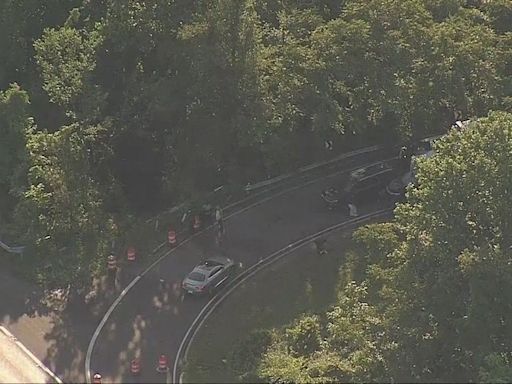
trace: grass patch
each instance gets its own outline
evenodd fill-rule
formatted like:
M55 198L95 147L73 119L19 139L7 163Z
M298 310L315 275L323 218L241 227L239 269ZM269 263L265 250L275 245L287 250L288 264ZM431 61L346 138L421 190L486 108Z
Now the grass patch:
M238 382L237 376L226 363L230 353L251 331L281 327L288 324L301 314L307 312L312 313L324 311L335 302L340 280L340 269L345 260L345 256L354 246L350 232L335 233L328 240L327 247L329 251L328 255L318 256L312 246L308 245L256 275L244 284L223 303L212 315L198 333L190 351L185 369L184 382L202 383L219 382Z

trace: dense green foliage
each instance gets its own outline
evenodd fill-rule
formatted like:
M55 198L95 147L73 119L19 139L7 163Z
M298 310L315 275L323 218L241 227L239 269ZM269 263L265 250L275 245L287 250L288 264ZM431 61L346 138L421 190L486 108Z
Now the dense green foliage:
M512 381L511 348L511 330L512 248L511 226L512 114L494 112L487 117L475 121L464 131L453 130L436 145L437 155L420 161L418 172L419 186L409 188L407 202L397 207L394 222L361 227L354 235L360 246L357 257L341 269L343 274L354 279L341 289L337 302L331 310L318 316L309 316L276 333L270 346L264 354L257 372L263 378L288 382L366 382L371 381L420 382L508 382ZM297 340L308 340L307 347L297 348Z
M360 255L342 271L354 280L341 289L338 301L328 313L303 315L283 331L257 333L237 350L231 364L242 380L267 379L295 382L382 381L460 381L511 382L511 264L512 116L500 111L512 111L512 0L203 0L3 0L0 9L0 239L28 246L19 259L33 278L47 287L83 286L99 268L113 241L127 226L127 217L167 206L222 184L241 184L295 168L323 155L323 141L330 138L338 149L365 143L388 142L435 133L459 116L470 118L488 115L463 132L451 132L438 146L438 155L419 164L418 187L409 190L407 202L397 208L395 221L359 229Z
M0 218L2 239L27 245L26 263L46 267L38 272L41 281L58 285L81 281L68 269L77 264L84 279L104 256L116 226L122 232L128 215L146 213L223 184L242 184L292 169L324 155L324 139L332 139L336 148L347 148L362 143L387 142L437 131L453 122L456 111L467 117L486 115L492 109L508 109L512 104L512 36L509 22L512 9L510 1L414 0L363 1L303 0L152 0L148 1L88 0L6 0L0 4L0 46L3 58L0 62L0 133Z

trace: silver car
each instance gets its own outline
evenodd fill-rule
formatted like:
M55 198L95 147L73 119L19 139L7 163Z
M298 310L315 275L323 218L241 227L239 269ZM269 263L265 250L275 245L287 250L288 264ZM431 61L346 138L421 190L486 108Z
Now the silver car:
M185 278L182 283L183 290L187 293L197 295L206 293L210 294L230 277L236 264L231 259L221 256L215 256L205 260L195 267Z

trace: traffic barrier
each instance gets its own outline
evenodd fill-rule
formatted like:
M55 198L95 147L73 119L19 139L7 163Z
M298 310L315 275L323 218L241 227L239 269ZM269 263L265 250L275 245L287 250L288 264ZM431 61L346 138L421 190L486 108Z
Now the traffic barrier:
M132 375L136 375L140 374L141 366L140 368L140 363L139 359L134 359L131 361L130 370Z
M171 227L168 232L168 240L169 244L173 246L177 243L176 237L176 233Z
M162 373L166 373L168 370L167 358L166 355L162 355L164 354L160 355L157 368L156 367L157 372Z
M109 271L112 271L116 269L117 265L117 263L115 258L113 255L109 255L107 259L107 267Z
M199 216L200 215L195 215L194 218L193 225L193 229L196 231L200 229L201 223Z
M127 250L127 260L130 261L135 261L136 257L136 252L134 247L132 246L130 246Z
M91 383L96 384L101 384L101 381L102 377L99 373L95 373L97 374L94 374L93 378L93 382Z

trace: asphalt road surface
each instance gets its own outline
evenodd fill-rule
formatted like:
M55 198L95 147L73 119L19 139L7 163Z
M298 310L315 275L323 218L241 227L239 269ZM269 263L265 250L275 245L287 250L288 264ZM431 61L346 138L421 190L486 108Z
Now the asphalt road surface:
M99 370L104 378L103 382L165 382L167 376L156 372L158 357L162 352L169 357L169 367L174 363L171 359L175 354L185 331L198 312L206 302L207 298L188 298L181 303L179 285L182 279L202 257L216 252L223 253L248 266L271 253L307 235L339 222L348 216L344 207L338 211L328 211L319 197L320 190L325 186L333 184L339 187L346 176L342 175L290 191L243 212L225 221L227 240L223 249L216 248L212 233L204 233L177 249L140 280L116 308L100 333L92 355L91 363L92 373ZM66 382L85 382L84 362L88 345L103 313L99 309L93 310L79 301L65 309L59 308L50 309L41 303L43 292L38 288L16 278L0 264L0 290L5 293L0 303L0 322L7 328L40 360ZM365 164L383 157L383 153L377 152L343 160L343 166L353 166ZM140 355L142 372L140 378L132 378L129 371L130 360ZM120 287L125 287L141 269L142 265L135 265L136 270L123 270ZM96 302L102 305L112 302L119 293L113 291L108 294L101 293ZM384 206L375 199L359 209L362 214ZM159 292L158 283L160 276L167 281L167 290ZM270 193L249 197L249 203L268 197ZM303 177L294 177L293 186ZM325 173L314 171L317 176Z
M336 180L326 180L274 198L243 214L225 221L227 236L223 247L216 247L211 229L177 249L145 275L138 282L116 308L100 333L92 354L91 370L102 374L104 382L167 382L167 375L156 372L159 355L167 355L170 371L180 343L188 327L207 301L207 297L185 297L182 302L180 283L184 276L204 257L218 253L223 254L248 267L264 257L307 235L349 218L345 207L332 211L327 210L319 195L321 189L333 183L343 183L347 175L337 175ZM384 207L386 203L376 197L363 206L357 207L361 215ZM134 378L130 373L130 360L140 358L142 368L140 376ZM136 276L126 269L122 286L127 284ZM161 277L167 284L166 290L160 290L158 281Z

